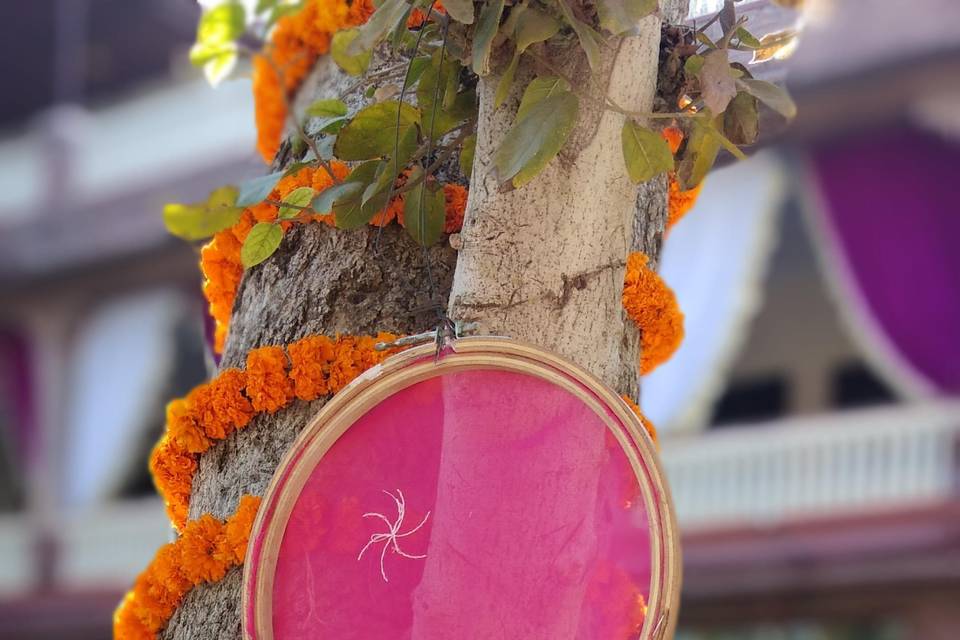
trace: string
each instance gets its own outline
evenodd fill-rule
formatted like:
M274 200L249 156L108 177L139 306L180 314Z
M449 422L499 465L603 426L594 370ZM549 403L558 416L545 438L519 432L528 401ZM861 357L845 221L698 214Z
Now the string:
M437 0L432 0L428 7L426 16L418 34L410 61L405 72L398 101L397 117L395 123L395 135L393 160L399 173L397 158L399 154L399 146L401 115L401 111L408 85L412 63L416 58L430 18ZM390 185L384 211L389 207L396 190L396 178ZM375 251L379 251L384 224L379 225L374 247Z
M430 126L427 139L427 152L425 157L428 161L432 161L434 133L440 90L442 83L442 73L449 26L449 18L442 16L443 26L442 41L433 100ZM437 359L442 348L441 329L445 332L449 330L449 321L446 315L446 309L440 304L435 302L436 288L429 251L425 244L421 242L428 280L429 294L429 302L436 305L438 329ZM426 179L419 188L418 208L419 228L422 235L424 228L424 210L423 205L426 188Z

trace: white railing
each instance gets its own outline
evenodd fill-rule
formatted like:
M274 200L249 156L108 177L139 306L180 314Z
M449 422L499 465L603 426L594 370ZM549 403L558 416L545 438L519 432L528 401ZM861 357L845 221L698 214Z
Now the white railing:
M768 524L805 517L877 510L946 499L956 494L960 459L960 403L935 403L846 412L717 430L683 439L664 438L662 456L682 529Z
M128 587L147 564L159 546L170 540L171 530L161 501L155 497L113 503L74 513L63 512L55 528L56 549L54 582L57 589L97 588L119 590ZM0 599L29 593L36 585L40 561L36 541L39 530L24 513L0 516Z

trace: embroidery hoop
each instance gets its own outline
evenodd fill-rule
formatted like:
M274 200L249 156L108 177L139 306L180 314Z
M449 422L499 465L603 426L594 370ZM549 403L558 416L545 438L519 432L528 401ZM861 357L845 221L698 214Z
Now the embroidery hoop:
M243 637L247 640L274 640L272 608L273 581L280 547L291 512L308 477L337 440L365 414L390 395L424 380L460 370L492 369L534 376L563 388L592 409L614 435L635 473L646 510L650 534L651 582L647 613L638 639L657 640L673 637L678 612L681 578L681 558L678 533L672 500L654 445L637 416L619 396L582 368L538 347L501 337L469 337L456 339L437 359L435 345L427 344L399 353L360 375L323 406L297 438L276 471L268 487L252 531L243 573L242 602Z

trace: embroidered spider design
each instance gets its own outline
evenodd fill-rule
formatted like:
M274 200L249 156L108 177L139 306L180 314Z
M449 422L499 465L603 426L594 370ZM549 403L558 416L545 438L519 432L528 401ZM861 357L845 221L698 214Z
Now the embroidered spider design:
M369 540L359 553L357 560L361 560L364 554L371 546L381 542L384 542L380 555L380 572L385 582L389 582L385 569L385 557L388 549L392 548L394 552L403 557L410 559L425 559L427 554L419 555L411 555L402 550L399 545L398 539L407 537L415 533L424 526L431 512L427 513L418 525L408 531L400 533L405 516L405 501L402 491L397 489L395 495L389 491L382 491L394 501L397 512L396 520L392 524L384 514L373 512L364 513L362 518L378 518L384 522L388 528L387 532L376 533L372 534Z

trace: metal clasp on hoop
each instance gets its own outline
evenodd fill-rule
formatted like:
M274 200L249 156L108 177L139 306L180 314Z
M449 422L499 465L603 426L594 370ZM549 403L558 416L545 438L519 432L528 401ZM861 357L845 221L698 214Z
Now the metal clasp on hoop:
M383 351L395 348L417 345L432 342L436 344L435 361L439 359L444 348L452 346L453 342L460 337L477 330L480 324L474 322L453 321L445 317L435 329L417 334L406 336L390 342L379 342L373 347L378 351Z

